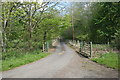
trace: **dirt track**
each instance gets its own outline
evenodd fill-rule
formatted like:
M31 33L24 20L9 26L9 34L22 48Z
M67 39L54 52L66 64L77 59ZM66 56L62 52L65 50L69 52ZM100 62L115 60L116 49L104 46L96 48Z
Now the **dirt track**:
M107 68L96 63L91 61L88 59L78 55L75 51L63 43L62 44L58 44L56 51L51 55L47 57L32 63L25 65L22 66L8 71L3 72L3 78L118 78L118 72L115 70L108 68Z

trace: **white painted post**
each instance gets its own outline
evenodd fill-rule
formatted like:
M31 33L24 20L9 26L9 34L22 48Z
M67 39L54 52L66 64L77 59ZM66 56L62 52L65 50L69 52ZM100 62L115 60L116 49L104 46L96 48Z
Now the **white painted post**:
M80 47L80 43L78 39L77 44L78 49Z
M45 47L45 51L47 51L47 48L46 41L44 47Z
M43 45L43 53L45 51L44 44Z
M108 48L109 46L109 41L108 43Z

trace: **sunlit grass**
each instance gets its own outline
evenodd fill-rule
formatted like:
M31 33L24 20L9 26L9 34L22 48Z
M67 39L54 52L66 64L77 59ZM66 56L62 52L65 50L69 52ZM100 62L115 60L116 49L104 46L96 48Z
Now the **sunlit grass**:
M110 47L106 44L93 44L92 47L95 48L102 50L109 48Z
M2 60L0 60L0 72L2 69Z
M2 61L2 71L9 70L16 67L30 63L45 57L49 55L51 53L45 53L39 52L41 53L34 54L28 53L19 57L11 57L8 59Z
M98 58L93 58L92 60L96 62L104 65L108 67L114 68L115 69L119 69L120 71L120 66L118 65L120 65L119 61L120 57L120 55L116 53L110 53L112 52L104 54L103 53L102 57Z

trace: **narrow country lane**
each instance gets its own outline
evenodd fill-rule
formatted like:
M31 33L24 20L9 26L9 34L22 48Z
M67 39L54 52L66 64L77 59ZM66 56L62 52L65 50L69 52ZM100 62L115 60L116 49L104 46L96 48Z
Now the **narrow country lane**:
M75 51L65 44L63 42L62 44L58 44L56 51L52 55L48 56L47 57L32 63L18 67L14 69L8 71L4 71L2 74L3 78L118 78L118 72L115 70L108 68L107 68L96 63L91 61L88 59L78 55Z

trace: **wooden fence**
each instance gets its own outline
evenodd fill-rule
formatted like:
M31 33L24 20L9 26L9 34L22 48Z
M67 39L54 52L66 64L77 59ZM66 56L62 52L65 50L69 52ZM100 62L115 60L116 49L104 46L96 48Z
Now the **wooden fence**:
M106 53L111 52L113 52L113 50L109 45L109 43L105 44L92 44L92 42L87 42L89 43L82 41L80 42L79 40L75 41L77 40L71 41L73 40L69 40L68 42L75 50L76 51L85 56L89 58L93 57L91 58L95 57L99 57Z
M48 51L50 47L51 46L55 46L57 42L57 39L53 39L55 40L52 40L52 44L48 43L50 42L45 42L45 44L43 44L43 52L48 52Z
M75 41L69 40L69 45L70 43L71 47L72 45L75 50L76 51L85 56L86 57L91 57L92 55L92 42L87 43L85 42L80 42L79 40L77 41L73 40Z

